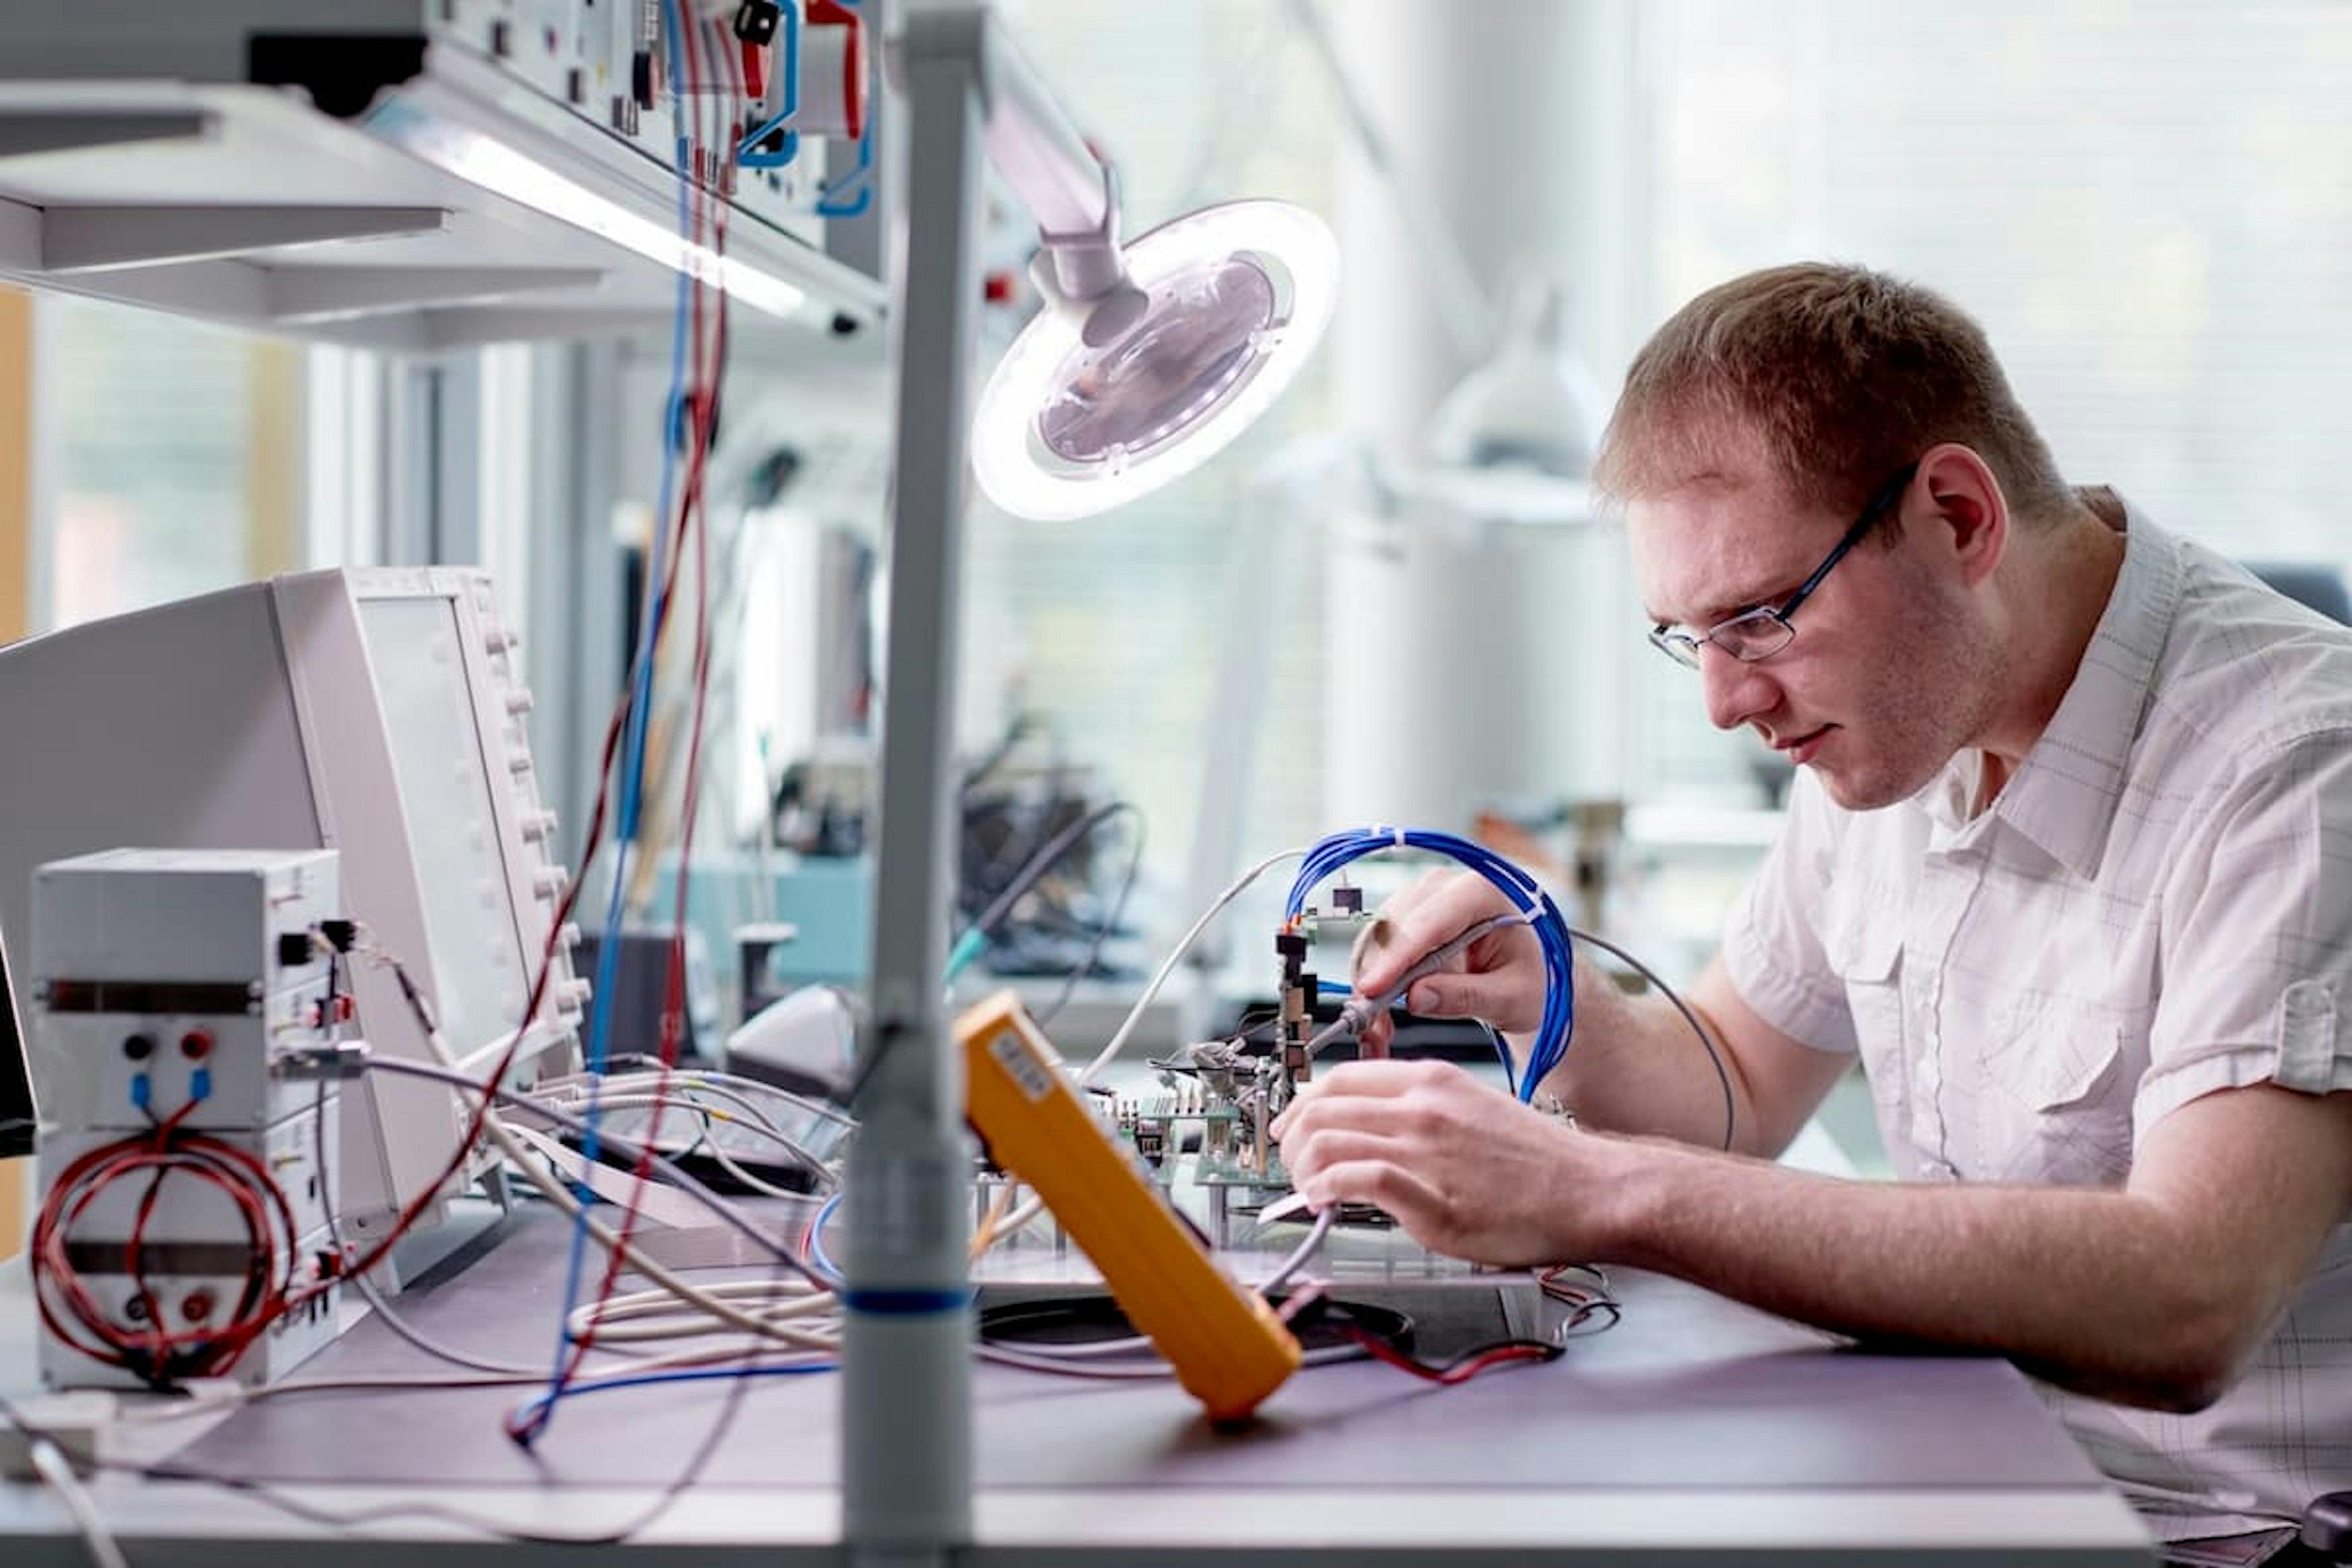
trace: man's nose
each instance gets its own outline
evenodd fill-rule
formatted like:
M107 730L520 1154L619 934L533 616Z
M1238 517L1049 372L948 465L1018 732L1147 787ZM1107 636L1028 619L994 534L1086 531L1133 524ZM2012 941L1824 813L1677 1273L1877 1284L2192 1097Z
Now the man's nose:
M1762 664L1741 661L1712 643L1703 644L1699 651L1701 678L1708 718L1717 728L1727 731L1738 729L1778 704L1780 694L1777 684Z

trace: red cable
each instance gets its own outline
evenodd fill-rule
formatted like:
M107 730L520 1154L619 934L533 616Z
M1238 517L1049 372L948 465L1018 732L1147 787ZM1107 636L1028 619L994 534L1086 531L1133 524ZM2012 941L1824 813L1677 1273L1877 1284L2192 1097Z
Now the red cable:
M707 700L709 647L708 599L707 517L703 505L703 483L726 358L728 297L694 272L689 293L689 341L693 348L686 384L690 416L687 472L681 486L671 561L672 583L690 533L697 551L693 721L682 795L682 823L673 937L665 974L659 1058L666 1070L633 1171L633 1183L608 1259L583 1328L529 1422L506 1424L509 1436L526 1444L546 1426L595 1342L594 1327L617 1288L625 1247L633 1237L641 1212L639 1198L648 1176L667 1097L667 1071L675 1067L682 1042L684 926L695 813L698 804L700 747ZM727 205L688 172L688 242L701 244L706 201L710 208L711 249L723 258ZM688 88L699 78L698 30L689 25L680 35ZM658 660L659 640L668 627L666 584L656 584L656 601L665 606L659 624L649 626L647 658ZM715 331L706 335L703 318L706 290L715 299ZM680 94L681 113L688 112L688 96Z
M1442 1365L1425 1363L1399 1351L1388 1342L1353 1323L1342 1321L1342 1331L1376 1359L1424 1380L1444 1386L1459 1384L1495 1366L1513 1362L1554 1360L1562 1353L1559 1346L1535 1341L1508 1341L1467 1353Z
M75 1351L159 1383L189 1370L199 1375L226 1368L278 1314L284 1295L272 1265L283 1256L285 1281L290 1284L297 1237L290 1205L265 1165L246 1152L209 1136L176 1132L187 1107L154 1130L89 1151L58 1177L37 1219L32 1239L37 1305L49 1331ZM165 1313L144 1277L141 1258L145 1230L168 1176L179 1170L199 1177L227 1196L245 1222L251 1256L245 1288L226 1323L174 1332L164 1330ZM149 1322L142 1330L126 1331L95 1300L68 1252L67 1237L111 1184L148 1170L154 1173L124 1247L124 1269L137 1282ZM187 1370L172 1366L173 1352L200 1346L203 1352ZM59 1296L83 1335L61 1320L55 1296Z

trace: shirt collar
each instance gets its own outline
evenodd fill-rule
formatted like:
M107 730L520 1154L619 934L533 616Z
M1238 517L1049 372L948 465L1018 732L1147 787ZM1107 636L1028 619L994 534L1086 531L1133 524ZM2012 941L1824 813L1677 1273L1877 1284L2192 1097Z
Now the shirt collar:
M2126 501L2125 557L2103 613L2061 705L1988 813L1972 823L1967 815L1982 760L1974 749L1957 755L1917 798L1945 839L1973 839L1998 820L2085 880L2096 875L2122 795L2124 773L2181 592L2181 565L2177 541Z

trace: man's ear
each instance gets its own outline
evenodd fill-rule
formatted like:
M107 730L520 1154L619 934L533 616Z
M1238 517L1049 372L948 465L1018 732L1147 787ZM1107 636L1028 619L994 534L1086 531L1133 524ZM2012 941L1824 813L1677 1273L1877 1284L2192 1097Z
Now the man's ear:
M1935 531L1928 542L1961 572L1968 585L1974 587L1990 575L2006 550L2011 515L2000 484L1987 464L1970 447L1948 442L1932 448L1920 460L1920 479L1934 510L1927 525Z

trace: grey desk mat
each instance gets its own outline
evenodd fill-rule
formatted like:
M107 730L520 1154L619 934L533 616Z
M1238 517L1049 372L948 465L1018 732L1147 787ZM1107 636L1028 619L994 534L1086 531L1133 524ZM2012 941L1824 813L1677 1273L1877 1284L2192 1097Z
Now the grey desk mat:
M1839 1348L1819 1334L1657 1275L1619 1278L1625 1320L1612 1331L1577 1340L1552 1363L1500 1368L1456 1387L1434 1387L1373 1363L1303 1370L1241 1431L1214 1430L1172 1382L1105 1384L983 1364L976 1369L976 1469L981 1487L1721 1489L2025 1489L2096 1485L2098 1477L2021 1377L2002 1363L1974 1358L1875 1354ZM729 1405L724 1385L704 1383L593 1394L565 1404L547 1435L528 1453L506 1439L500 1417L524 1396L514 1389L287 1394L248 1406L194 1441L175 1461L211 1473L288 1482L386 1482L429 1486L662 1483L680 1473ZM499 1358L551 1358L569 1232L551 1215L529 1216L462 1273L403 1299L404 1316L428 1333ZM738 1488L837 1482L838 1376L822 1374L751 1381L698 1484ZM425 1373L441 1370L370 1319L299 1371L305 1379Z

